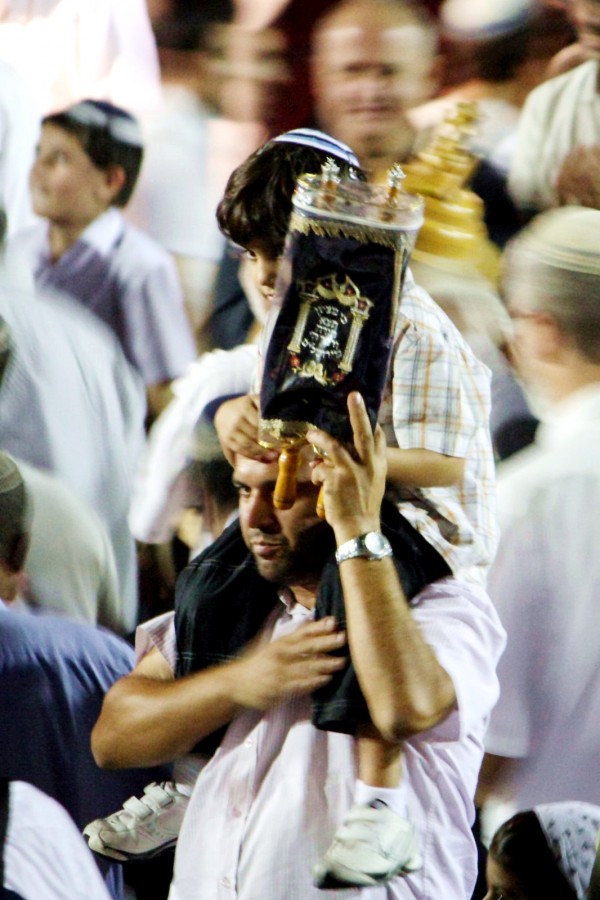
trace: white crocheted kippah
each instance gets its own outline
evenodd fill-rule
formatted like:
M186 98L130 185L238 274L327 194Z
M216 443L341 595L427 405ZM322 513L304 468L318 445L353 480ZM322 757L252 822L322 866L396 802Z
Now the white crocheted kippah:
M517 243L524 249L531 252L539 261L547 265L575 272L600 275L600 210L573 206L566 206L547 211L537 216L516 238Z

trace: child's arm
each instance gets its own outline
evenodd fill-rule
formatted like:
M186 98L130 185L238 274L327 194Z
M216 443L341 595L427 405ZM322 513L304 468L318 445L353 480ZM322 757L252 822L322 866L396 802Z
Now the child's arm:
M408 449L403 449L395 447L387 447L388 480L396 486L434 487L455 485L463 479L465 463L463 458L447 456L440 453L420 448Z
M220 405L214 417L214 423L224 453L229 462L233 465L235 453L239 453L247 457L267 462L273 461L278 455L277 450L267 450L258 443L257 438L258 433L259 411L258 396L250 394L228 400Z

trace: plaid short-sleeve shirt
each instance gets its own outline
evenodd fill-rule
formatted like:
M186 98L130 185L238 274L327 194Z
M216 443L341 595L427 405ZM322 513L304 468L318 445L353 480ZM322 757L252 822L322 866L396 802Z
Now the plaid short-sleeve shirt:
M454 573L468 574L482 581L495 553L497 542L494 459L489 427L490 401L490 371L475 355L449 318L424 290L416 285L408 272L396 324L393 356L379 419L390 445L408 449L420 448L466 460L464 476L460 484L444 487L398 489L398 504L401 512L443 556Z

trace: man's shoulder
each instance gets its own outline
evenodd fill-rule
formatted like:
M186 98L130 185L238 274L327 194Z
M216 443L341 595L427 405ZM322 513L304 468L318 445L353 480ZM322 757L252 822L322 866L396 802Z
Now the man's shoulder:
M0 611L0 656L4 667L21 659L45 659L50 666L68 676L84 677L84 672L91 668L99 672L107 671L124 674L132 668L134 660L134 649L123 639L106 629L75 621L65 616L49 613L19 612L8 609ZM70 670L70 664L75 664L82 668Z
M530 93L525 102L524 111L526 112L532 109L552 107L559 103L563 96L571 96L573 92L590 91L590 94L594 93L598 72L598 63L594 60L588 60L572 69L547 80L536 86Z
M506 532L510 525L520 519L532 519L541 515L543 510L562 509L561 520L570 512L576 511L578 504L583 504L581 511L582 516L586 505L585 498L600 497L600 470L597 465L597 455L593 449L593 443L587 446L577 437L570 441L566 441L559 446L546 448L534 442L500 464L497 471L497 491L498 513L502 531ZM600 439L596 445L600 454Z

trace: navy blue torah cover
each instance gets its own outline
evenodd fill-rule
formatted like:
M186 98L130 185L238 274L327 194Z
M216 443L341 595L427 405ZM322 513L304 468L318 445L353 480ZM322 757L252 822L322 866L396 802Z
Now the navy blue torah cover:
M274 296L280 308L272 328L264 354L260 398L260 442L265 446L282 446L301 442L310 426L320 427L344 443L353 440L347 412L347 395L353 391L361 392L373 428L382 399L393 345L395 320L406 270L422 219L422 201L409 194L400 195L406 200L399 214L364 204L365 218L359 218L356 199L346 205L352 208L319 209L297 190ZM350 186L352 195L380 190L362 183ZM341 185L336 196L344 198ZM301 183L316 176L304 176Z

